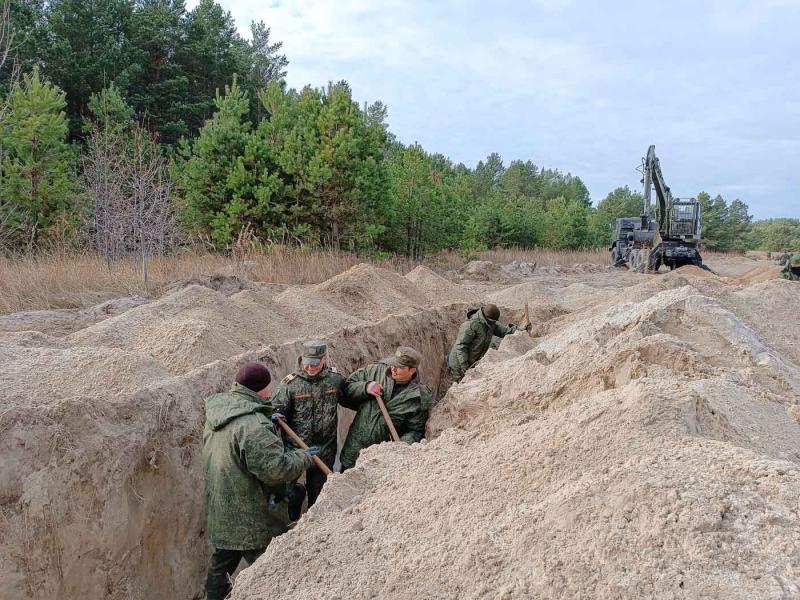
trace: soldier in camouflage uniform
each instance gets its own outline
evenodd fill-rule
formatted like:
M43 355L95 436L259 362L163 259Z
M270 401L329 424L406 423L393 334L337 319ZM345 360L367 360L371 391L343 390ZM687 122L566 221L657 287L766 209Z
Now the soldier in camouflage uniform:
M337 404L341 402L344 395L344 377L328 365L327 346L324 341L310 341L303 345L302 356L298 358L298 369L284 378L270 400L275 412L273 419L284 418L286 422L306 444L320 446L319 457L329 468L333 469L337 448ZM315 466L306 471L306 486L295 483L291 495L289 511L293 521L300 517L303 500L307 491L309 508L314 504L326 480L324 473ZM287 438L284 442L294 448L293 442Z
M306 450L286 450L270 419L271 407L264 402L271 376L263 364L252 362L243 365L230 392L213 395L205 400L206 420L204 429L202 454L205 483L205 508L207 520L207 536L214 549L207 576L206 592L208 600L222 600L230 591L230 577L243 557L250 564L262 554L272 538L287 531L289 523L285 484L294 480L312 464L311 456L318 452L317 447Z
M467 312L467 320L460 326L456 340L448 358L448 365L451 377L456 381L460 381L468 369L484 356L491 344L494 335L501 338L518 330L517 326L513 324L505 325L498 323L500 312L497 306L493 304L487 304L481 308ZM530 331L530 324L525 329Z
M800 253L794 253L789 257L781 274L782 278L794 281L800 281Z
M340 454L342 471L353 467L362 449L391 439L388 427L374 396L381 396L401 440L408 443L418 442L424 437L425 427L432 402L432 391L420 382L417 371L421 358L417 351L409 347L399 347L393 356L359 369L348 377L345 384L347 397L341 403L357 412Z

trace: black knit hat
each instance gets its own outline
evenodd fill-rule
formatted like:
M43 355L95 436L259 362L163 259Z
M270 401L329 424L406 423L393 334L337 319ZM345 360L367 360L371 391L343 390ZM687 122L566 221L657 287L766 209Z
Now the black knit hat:
M258 362L248 362L241 366L236 375L235 381L254 392L258 392L269 386L271 380L271 376L266 366Z

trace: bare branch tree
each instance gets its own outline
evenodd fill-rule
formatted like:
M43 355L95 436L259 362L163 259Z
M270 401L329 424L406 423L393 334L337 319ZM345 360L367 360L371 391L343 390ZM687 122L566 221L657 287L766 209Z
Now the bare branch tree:
M89 240L94 249L103 254L110 268L112 260L125 256L140 256L142 260L143 276L147 283L149 256L166 254L178 244L178 224L172 196L172 185L168 175L168 163L160 153L158 145L148 132L135 124L129 131L103 129L96 125L91 130L83 160L83 174L84 186L91 200L91 211L86 223Z

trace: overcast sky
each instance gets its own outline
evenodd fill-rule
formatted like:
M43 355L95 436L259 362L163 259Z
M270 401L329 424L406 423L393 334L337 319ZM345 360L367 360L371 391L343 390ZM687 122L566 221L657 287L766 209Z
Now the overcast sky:
M251 20L264 20L290 61L287 80L291 87L322 86L330 80L348 80L358 102L380 100L388 105L390 130L404 143L419 142L428 152L440 152L471 167L495 150L506 163L520 158L577 175L587 184L595 204L618 185L640 190L640 177L636 169L649 144L655 144L666 180L674 195L688 197L703 191L745 201L756 218L800 215L800 0L623 3L561 0L545 1L302 0L291 1L221 0L247 36Z

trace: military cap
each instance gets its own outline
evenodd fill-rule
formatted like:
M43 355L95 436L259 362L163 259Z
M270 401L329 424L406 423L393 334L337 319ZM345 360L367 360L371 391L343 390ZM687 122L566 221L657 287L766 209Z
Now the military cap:
M800 267L800 253L793 253L789 260L789 263L791 267Z
M498 320L500 316L500 312L498 307L494 304L487 304L482 307L484 316L488 319L494 321Z
M391 366L404 367L410 367L417 368L421 360L421 356L414 348L408 347L399 347L394 354L387 361Z
M302 353L302 364L314 366L319 364L327 352L327 345L324 341L318 340L304 342Z

